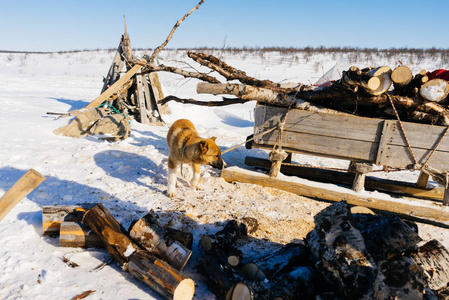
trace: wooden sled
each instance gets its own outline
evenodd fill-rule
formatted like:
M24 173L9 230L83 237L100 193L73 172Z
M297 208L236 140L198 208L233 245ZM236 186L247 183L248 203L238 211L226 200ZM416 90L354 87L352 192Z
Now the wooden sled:
M419 195L424 194L429 198L442 198L445 205L449 205L448 181L449 159L449 137L445 137L447 127L406 122L402 122L402 130L400 121L361 117L345 114L335 114L294 109L289 111L282 131L277 129L263 135L259 134L278 126L281 119L287 112L287 108L277 107L257 104L255 110L254 140L247 142L247 148L257 148L272 150L271 156L272 168L277 163L276 159L284 160L286 156L273 155L273 149L280 146L282 150L288 153L298 153L347 160L351 162L348 172L353 174L353 190L360 191L365 185L365 175L373 171L373 165L382 166L386 169L408 169L422 170L417 183L413 187L408 184L403 189L400 182L389 187L396 191L405 191L409 194ZM429 175L437 182L443 186L431 191L427 186ZM279 132L282 132L281 144L279 145ZM370 187L375 189L376 185L371 182ZM384 187L379 183L379 189L389 189ZM253 160L251 165L258 165Z

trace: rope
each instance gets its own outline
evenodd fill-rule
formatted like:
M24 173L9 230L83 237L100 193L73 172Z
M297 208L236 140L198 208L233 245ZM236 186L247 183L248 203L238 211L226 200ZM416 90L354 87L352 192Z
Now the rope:
M410 153L411 154L414 161L414 165L415 169L418 165L418 162L414 153L410 145L410 143L407 137L406 133L404 129L398 113L390 96L391 95L386 94L387 98L388 98L395 113L401 130L403 134L408 148Z
M237 148L242 145L247 143L248 142L253 140L270 132L278 128L279 127L274 127L272 128L267 130L247 140L246 141L236 145L230 148L225 150L226 151L222 151L222 155Z

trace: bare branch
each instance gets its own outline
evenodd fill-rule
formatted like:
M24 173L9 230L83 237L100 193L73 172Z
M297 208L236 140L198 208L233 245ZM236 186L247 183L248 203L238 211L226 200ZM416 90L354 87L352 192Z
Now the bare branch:
M159 104L163 105L169 102L169 101L173 101L185 104L193 104L203 106L213 107L218 106L224 106L234 104L239 104L251 101L251 99L229 98L221 98L224 100L220 101L200 101L193 99L182 99L175 96L168 96L163 99L158 101Z
M162 65L155 66L154 64L144 64L144 68L142 72L143 73L149 73L153 72L160 71L168 72L180 75L186 78L194 78L211 83L220 83L220 81L216 79L216 78L203 73L196 72L192 72L181 69L174 67Z
M200 7L200 5L204 3L205 0L201 0L194 8L185 15L182 19L177 21L167 38L158 48L156 48L149 60L149 63L152 63L155 59L157 55L168 43L171 39L173 35L176 30L187 17Z

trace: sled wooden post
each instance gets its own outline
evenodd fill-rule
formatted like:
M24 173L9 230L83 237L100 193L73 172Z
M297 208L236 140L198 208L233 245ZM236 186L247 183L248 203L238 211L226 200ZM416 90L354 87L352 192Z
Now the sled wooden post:
M46 178L39 173L33 169L30 169L0 198L0 221L25 197L44 181Z
M351 162L349 169L349 171L351 171L355 172L355 177L353 183L352 188L355 192L359 192L364 188L365 182L366 174L372 171L374 166L364 163Z

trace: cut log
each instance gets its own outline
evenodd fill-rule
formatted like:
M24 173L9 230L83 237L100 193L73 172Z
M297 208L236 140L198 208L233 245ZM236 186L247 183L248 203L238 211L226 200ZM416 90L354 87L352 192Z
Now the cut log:
M280 189L310 198L338 202L345 198L350 205L364 206L375 210L379 210L396 213L400 215L404 218L409 217L418 220L422 220L426 222L431 222L436 225L446 225L449 220L449 208L434 203L430 204L422 202L418 205L412 204L416 199L411 200L407 203L400 203L396 201L375 198L368 196L359 196L349 191L345 192L311 186L301 183L290 177L276 178L271 178L267 175L259 172L255 172L234 167L230 167L222 170L221 175L227 182L232 182L236 181Z
M63 221L65 222L60 223L60 230L59 245L63 247L82 247L86 248L97 247L104 247L104 245L100 238L86 225L79 222L67 222Z
M43 234L58 234L60 230L60 225L63 221L72 222L81 222L83 218L85 213L90 209L94 207L99 204L87 203L82 204L74 205L66 205L44 206L42 208L42 216Z
M344 295L348 299L360 299L365 296L370 294L376 271L376 265L367 250L361 233L357 228L354 220L350 211L350 207L346 201L343 201L333 204L323 210L315 216L315 229L319 238L312 241L307 241L307 245L319 243L319 245L312 245L310 249L319 251L313 255L319 258L318 268L322 273L324 277L328 279L339 294Z
M252 294L250 289L245 282L245 279L238 269L231 266L226 263L227 259L225 254L219 251L212 251L205 254L198 266L199 272L205 276L207 284L211 290L219 299L234 300L240 299L244 300L248 300L252 299Z
M201 247L206 253L214 249L219 249L226 252L232 249L234 244L239 237L247 236L247 228L245 224L241 222L235 220L231 220L226 223L223 229L219 231L213 235L202 235L200 242Z
M164 226L164 228L167 234L167 236L179 242L184 245L187 249L192 250L193 242L193 234L189 232L183 231L169 227Z
M36 171L34 169L30 169L15 183L9 189L0 199L0 221L25 197L30 193L46 179L46 178Z
M187 300L193 298L195 287L194 281L192 279L184 277L180 272L172 267L167 263L144 251L136 251L129 258L128 270L130 274L148 285L155 291L166 299L181 300Z
M359 214L353 214L356 224L364 239L367 250L376 262L384 260L395 255L400 255L414 251L417 249L417 244L422 240L417 233L398 217L395 215L381 215Z
M139 246L130 239L126 232L113 216L109 212L101 203L90 209L85 213L83 221L99 236L109 254L119 263L122 268L126 269L130 255L136 251L141 250Z
M295 268L301 266L311 266L310 253L306 245L298 243L290 243L265 256L256 258L248 258L243 263L242 271L247 278L251 280L263 281L266 278L272 278L281 276L283 274L291 272Z
M378 273L373 288L373 295L372 299L376 300L395 299L422 300L425 289L425 281L423 271L421 267L408 257L403 256L399 256L394 258L380 262L379 264Z
M438 240L432 240L421 246L416 254L412 254L411 257L414 261L424 269L424 273L427 277L428 285L437 295L449 295L449 252Z
M178 270L182 270L187 263L192 253L186 246L174 239L168 234L165 228L161 226L151 212L137 221L130 230L130 236L143 248L166 261L172 266Z
M435 78L428 81L422 85L420 89L420 93L421 97L428 101L436 102L438 103L443 102L447 98L449 91L449 83L445 80L437 78Z
M406 85L410 83L413 78L413 74L408 66L401 66L396 67L392 72L391 74L391 78L396 90L396 87L401 87Z

